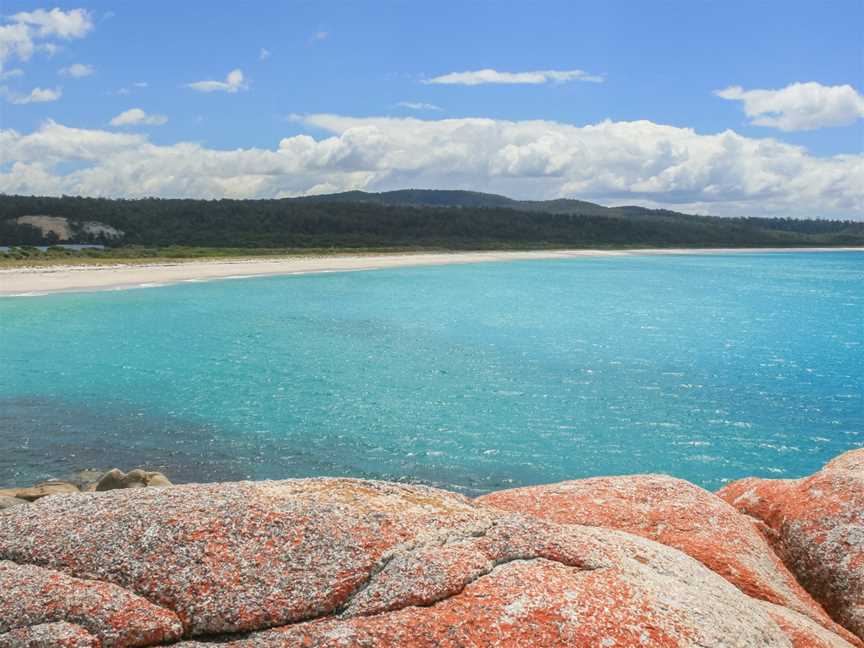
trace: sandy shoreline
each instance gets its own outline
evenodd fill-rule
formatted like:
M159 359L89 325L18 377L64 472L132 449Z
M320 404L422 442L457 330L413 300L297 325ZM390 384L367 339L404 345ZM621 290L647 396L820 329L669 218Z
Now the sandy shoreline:
M640 255L754 253L810 252L823 251L855 251L864 252L863 248L744 248L599 250L506 251L392 254L349 256L294 257L273 259L258 258L252 259L189 261L170 263L99 266L62 266L0 269L0 296L35 296L60 292L75 292L154 287L179 283L262 276L354 271L419 266L480 263L484 262Z

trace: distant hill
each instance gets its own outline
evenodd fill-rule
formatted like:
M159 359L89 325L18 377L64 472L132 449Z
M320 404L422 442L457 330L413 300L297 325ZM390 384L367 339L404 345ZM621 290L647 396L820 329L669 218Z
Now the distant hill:
M498 195L467 191L409 189L382 193L352 192L294 198L257 200L123 199L18 196L0 195L0 245L41 245L55 243L58 237L36 225L65 221L71 226L77 243L102 243L112 246L177 246L275 248L313 248L520 249L564 247L662 247L811 246L864 245L864 223L847 221L708 217L634 206L611 208L580 200L520 201ZM22 219L36 213L40 219Z
M559 199L543 201L522 201L495 194L460 190L439 190L408 189L385 192L373 193L358 191L310 196L291 199L302 202L326 203L331 202L370 203L398 206L505 208L528 212L538 212L559 214L612 215L616 209L589 202L572 199Z

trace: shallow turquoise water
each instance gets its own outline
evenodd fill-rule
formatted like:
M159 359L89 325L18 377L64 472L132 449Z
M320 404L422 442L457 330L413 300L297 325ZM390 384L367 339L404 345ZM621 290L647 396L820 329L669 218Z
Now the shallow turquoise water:
M793 477L808 473L839 452L864 443L864 254L841 252L621 257L500 263L188 283L162 288L0 299L0 485L21 484L87 467L150 465L165 470L177 481L340 475L419 481L475 493L498 488L604 474L663 471L712 488L743 475Z

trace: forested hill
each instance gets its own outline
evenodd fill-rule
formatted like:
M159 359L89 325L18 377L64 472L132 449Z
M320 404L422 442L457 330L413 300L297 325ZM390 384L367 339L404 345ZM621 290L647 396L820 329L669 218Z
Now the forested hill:
M15 222L16 217L40 215L67 218L80 243L97 242L115 246L180 246L284 248L323 247L489 249L561 247L768 246L864 245L864 223L843 221L704 217L638 207L609 208L579 200L517 201L501 196L473 192L408 190L376 194L360 192L278 200L113 199L66 197L0 196L0 245L32 245L57 243L57 236ZM108 238L99 234L102 224L123 232L121 237Z

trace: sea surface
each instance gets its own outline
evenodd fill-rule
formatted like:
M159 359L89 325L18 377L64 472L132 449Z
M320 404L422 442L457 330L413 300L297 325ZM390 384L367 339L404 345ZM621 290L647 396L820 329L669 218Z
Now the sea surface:
M432 484L475 494L502 488L598 475L659 472L686 478L711 490L745 474L782 478L805 476L842 451L864 445L864 254L853 252L597 257L227 280L138 289L0 299L0 486L24 484L89 468L149 466L164 471L176 482L348 475Z

